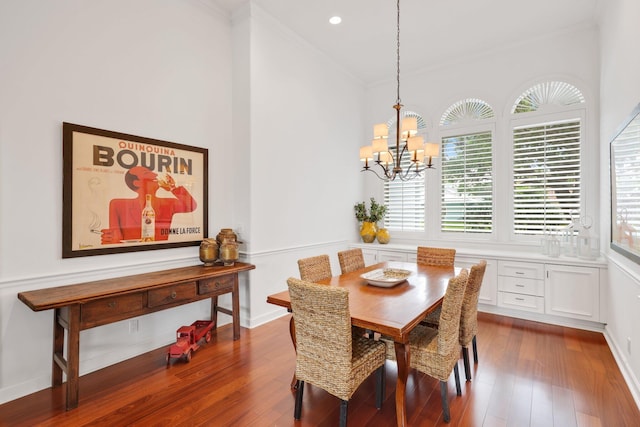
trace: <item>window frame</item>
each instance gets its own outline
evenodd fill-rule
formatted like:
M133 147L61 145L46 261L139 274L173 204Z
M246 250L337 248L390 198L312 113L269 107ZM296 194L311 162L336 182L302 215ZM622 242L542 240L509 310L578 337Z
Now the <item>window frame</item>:
M577 104L573 106L569 106L562 108L554 108L552 112L547 108L537 111L513 114L508 121L507 130L507 137L509 142L508 157L509 180L508 201L508 217L506 222L509 228L509 241L513 243L539 243L541 235L531 235L515 234L514 190L513 186L514 180L514 129L518 127L539 125L575 119L580 120L580 175L580 196L579 209L580 215L586 215L586 200L588 196L585 175L587 163L585 154L588 129L586 121L587 113L586 104Z
M438 139L441 149L441 156L438 160L437 205L437 209L433 213L437 219L437 228L435 232L438 239L445 239L449 241L472 242L482 242L495 241L498 234L498 227L496 219L496 211L497 207L496 200L496 141L497 135L495 118L475 121L443 126L439 129ZM442 143L444 138L454 137L452 136L475 134L486 132L491 133L491 142L492 184L491 188L492 194L492 206L491 204L493 222L491 233L455 232L442 230L442 169Z

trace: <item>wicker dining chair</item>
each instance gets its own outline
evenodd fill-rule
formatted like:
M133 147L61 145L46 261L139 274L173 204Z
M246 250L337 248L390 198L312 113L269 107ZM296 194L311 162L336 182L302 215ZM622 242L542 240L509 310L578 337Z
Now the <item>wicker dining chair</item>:
M450 420L450 414L447 391L447 382L453 369L456 386L456 395L461 396L461 387L458 366L460 352L459 335L460 317L463 298L469 275L465 268L457 276L450 279L443 300L439 326L438 330L419 323L409 334L410 356L410 367L439 380L444 420L447 424ZM386 358L392 360L396 360L393 340L383 335L380 340L386 343Z
M440 381L440 391L442 403L444 421L448 423L450 419L450 413L448 401L447 382L453 369L456 386L456 395L461 396L461 389L458 366L460 351L459 335L461 310L463 297L468 280L468 270L462 270L460 274L450 280L443 301L438 329L431 328L419 324L410 334L409 338L410 348L410 366L415 369Z
M365 264L362 249L358 248L346 250L337 253L341 270L341 274L347 273L364 268Z
M292 278L287 280L295 325L297 347L296 364L297 389L294 413L294 419L300 420L303 394L305 382L318 387L341 399L340 412L340 426L346 427L348 402L355 391L372 373L376 371L376 406L379 410L382 404L384 387L385 344L379 341L368 339L352 333L348 290L343 288L321 285Z
M447 248L425 247L419 246L417 249L417 263L422 265L443 266L453 266L455 258L456 251L455 249Z
M315 283L321 280L332 278L332 274L329 256L325 254L298 260L298 264L301 280Z
M477 317L477 312L480 290L485 272L486 268L486 260L482 260L477 264L472 266L470 270L468 282L465 292L462 306L459 337L459 341L462 348L462 353L465 371L465 376L467 381L471 381L471 370L469 356L469 345L472 345L474 364L478 363L477 339L476 335L478 330ZM429 314L423 322L429 326L438 327L440 315L440 308Z

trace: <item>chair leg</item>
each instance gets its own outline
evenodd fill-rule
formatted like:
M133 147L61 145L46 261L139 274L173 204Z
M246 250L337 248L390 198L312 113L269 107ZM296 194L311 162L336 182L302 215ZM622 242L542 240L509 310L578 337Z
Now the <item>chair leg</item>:
M296 420L300 420L301 416L301 408L303 395L304 385L304 381L297 380L296 389L297 389L296 394L295 406L294 411L294 419Z
M384 399L385 381L385 366L384 363L381 367L376 370L376 408L381 410L382 403Z
M476 336L474 335L472 342L473 351L474 361L475 364L478 364L478 358L477 345Z
M347 423L348 402L349 401L343 400L341 400L340 407L340 427L346 427Z
M468 347L462 347L462 352L464 365L466 381L471 381L471 373L469 355L469 351Z
M440 381L440 388L442 404L443 412L443 418L446 423L449 423L450 419L450 414L447 395L447 382L445 381Z
M457 396L461 396L461 388L459 372L458 367L458 363L456 362L453 369L454 369L454 374L456 386L456 392Z

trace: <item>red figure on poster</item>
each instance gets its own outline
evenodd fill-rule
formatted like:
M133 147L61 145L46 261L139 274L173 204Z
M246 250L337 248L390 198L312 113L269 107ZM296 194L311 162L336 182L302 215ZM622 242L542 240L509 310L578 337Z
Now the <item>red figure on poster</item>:
M163 241L169 238L173 213L186 213L194 211L197 205L195 200L184 186L176 187L174 179L167 173L165 180L159 180L158 175L145 167L137 166L128 170L125 175L125 181L130 188L137 193L139 197L128 199L111 199L109 206L109 228L101 230L102 234L101 243L106 244L120 243L124 241L141 241L142 212L146 203L146 196L150 195L151 204L155 213L155 241ZM175 198L156 197L156 192L160 187L174 194Z

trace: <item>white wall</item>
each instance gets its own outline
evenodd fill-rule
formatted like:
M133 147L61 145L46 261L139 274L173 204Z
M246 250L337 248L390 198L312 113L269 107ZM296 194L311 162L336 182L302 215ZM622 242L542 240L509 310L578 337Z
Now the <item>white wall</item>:
M55 2L11 0L0 3L0 205L0 403L51 386L52 311L34 313L15 297L22 291L199 263L197 247L70 259L61 259L62 165L61 125L62 121L209 148L209 234L214 236L221 227L235 227L243 241L244 259L256 264L257 269L241 276L241 324L249 327L283 314L281 309L266 303L267 295L286 288L286 277L298 276L297 259L322 253L331 254L334 271L338 271L336 252L357 238L352 206L362 192L357 155L362 139L364 86L357 80L250 3L229 18L205 0L78 1L62 0ZM173 339L176 327L208 315L208 303L200 302L139 318L140 332L129 334L128 320L81 332L80 375L167 344Z
M250 68L249 101L250 124L249 215L247 246L251 262L257 266L251 274L250 305L250 321L253 326L283 312L280 308L265 303L269 294L286 289L286 279L291 276L299 277L297 259L326 253L332 257L334 271L339 271L336 252L356 239L357 224L353 214L353 206L361 195L358 149L363 139L363 108L365 88L362 83L328 60L326 56L280 24L254 4L244 18L250 20L249 55Z
M62 189L62 121L66 121L99 128L208 148L210 161L209 224L212 235L231 222L232 211L224 209L234 191L229 184L237 172L225 160L232 153L231 136L231 35L229 18L202 0L139 0L59 1L3 0L0 5L0 403L51 385L52 311L34 313L17 299L18 292L199 262L197 247L70 259L61 259ZM136 334L128 334L126 321L81 332L81 374L171 342L177 327L209 313L206 301L144 317Z
M640 30L637 24L640 17L640 3L635 0L615 0L607 2L603 12L600 43L601 55L601 77L600 154L601 220L604 242L610 242L610 216L609 143L619 125L627 118L633 109L640 101L640 57L637 46ZM609 250L609 288L607 337L620 366L627 377L637 401L640 401L640 312L640 267L614 251Z
M537 83L552 80L565 81L577 87L585 95L589 114L585 121L586 132L584 136L587 149L583 153L583 179L586 189L587 210L594 219L598 217L599 188L597 178L599 137L598 119L599 103L599 58L597 29L593 27L577 27L558 34L546 34L528 42L504 46L489 52L481 52L475 56L460 58L457 62L438 65L415 74L401 73L401 97L406 110L412 110L422 115L427 124L427 140L439 141L438 124L442 115L452 104L467 98L478 98L484 100L493 108L496 115L494 185L499 186L496 191L494 217L495 235L489 244L497 250L538 251L538 242L528 244L510 241L510 222L507 216L510 210L508 188L503 185L511 181L508 154L510 109L519 95ZM391 232L394 243L446 244L481 249L487 246L487 241L473 242L452 235L442 236L429 218L439 218L439 159L435 159L436 168L425 172L427 183L427 223L431 225L424 234ZM367 92L367 122L372 124L388 120L394 113L392 106L395 100L395 81L381 83ZM370 174L366 181L367 191L382 198L381 184Z

